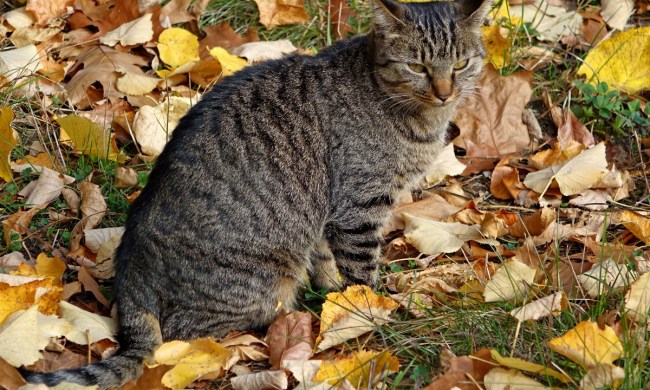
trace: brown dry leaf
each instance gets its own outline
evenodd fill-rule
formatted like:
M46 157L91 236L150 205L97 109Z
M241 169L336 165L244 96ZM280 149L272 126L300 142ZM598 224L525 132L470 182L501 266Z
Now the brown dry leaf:
M449 204L444 198L437 194L431 194L427 192L426 197L422 200L397 206L392 211L392 218L385 228L384 236L396 230L403 230L405 225L403 215L407 214L435 220L444 220L456 213L460 210L460 207Z
M449 367L442 376L435 378L432 383L423 389L424 390L454 389L467 390L477 390L476 383L482 382L486 374L492 369L498 365L492 357L489 349L483 348L469 356L453 357L449 363Z
M554 107L552 110L560 110L561 114L561 123L558 127L558 133L557 137L560 149L565 149L574 141L587 147L592 147L595 143L593 135L578 119L569 108L563 110L558 107Z
M84 38L83 41L89 41L100 37L113 30L123 24L142 16L139 10L138 0L122 0L114 2L112 9L110 3L104 3L96 6L86 3L82 5L83 11L79 10L66 19L71 30L85 31L81 29L92 26L97 32ZM159 26L159 24L154 17L154 24Z
M629 210L624 210L620 215L619 219L624 226L638 238L643 241L646 245L650 245L650 217L643 215L637 213Z
M521 371L514 369L507 369L496 367L486 374L484 378L485 390L497 390L526 389L530 390L539 389L548 389L547 387L536 381L524 375Z
M349 286L343 293L328 293L321 314L320 331L317 341L317 350L322 351L342 343L347 340L357 337L373 330L376 324L382 324L386 322L390 313L398 307L397 303L390 299L376 295L368 286L357 286Z
M264 25L267 29L271 29L276 26L291 24L298 24L306 22L309 17L304 8L304 0L255 0L259 10L260 16L260 23Z
M39 178L26 199L26 206L31 208L46 205L56 199L61 195L64 186L72 183L76 180L72 177L68 176L47 168L42 168Z
M134 186L138 184L138 175L136 171L132 168L119 166L117 167L115 179L116 179L116 187L120 189L126 189Z
M387 351L376 352L362 350L357 352L353 352L348 356L331 361L323 361L312 380L315 382L325 382L330 385L336 386L345 381L349 382L355 389L362 389L373 388L373 384L380 380L387 375L397 372L399 368L398 358L394 357Z
M17 233L20 235L26 233L33 217L41 211L46 205L42 205L26 211L19 211L2 221L3 233L4 240L7 246L10 246L12 241L12 233Z
M293 312L288 314L283 310L273 323L269 327L267 332L266 341L269 347L269 362L273 371L282 368L286 368L283 361L290 360L307 360L312 356L313 352L311 320L311 314L307 312Z
M196 16L187 11L192 0L172 0L163 6L160 13L160 19L162 20L168 18L169 24L174 25L191 21L196 20Z
M33 14L37 23L44 26L48 24L55 18L63 16L66 12L66 7L72 4L73 0L27 0L25 9Z
M77 185L81 195L80 211L81 210L84 220L83 229L91 229L100 223L107 210L107 205L99 186L88 181L82 181Z
M168 390L168 388L161 383L162 379L166 372L170 370L173 366L163 365L158 365L154 367L149 367L145 365L143 373L136 381L129 382L121 387L121 390L140 390L144 389L151 390Z
M520 238L524 238L530 236L534 237L541 235L544 231L548 229L551 224L556 221L557 216L555 211L551 208L547 207L543 207L530 216L524 217L519 221L510 226L510 233L513 237Z
M35 363L25 368L31 371L42 372L51 372L79 367L88 364L88 357L77 353L72 352L65 348L62 352L51 352L46 350L42 352L43 357Z
M532 156L529 160L532 166L540 170L549 167L562 164L576 157L586 149L583 144L573 141L569 141L569 145L565 145L563 146L558 143L554 144L552 149L549 149L541 151Z
M524 183L527 187L532 189L543 196L555 181L563 195L576 195L592 187L605 172L607 161L605 155L605 146L602 142L590 149L584 151L579 155L563 164L549 167L539 171L530 173L526 176Z
M535 279L536 271L524 264L516 260L512 260L505 263L497 269L494 275L485 286L485 290L483 294L485 302L518 301L528 296L531 291L531 287Z
M588 370L584 377L580 380L580 390L617 389L625 377L625 369L609 364L600 364Z
M200 58L203 59L209 57L208 48L217 47L222 47L227 50L231 50L249 42L259 41L259 39L255 33L250 29L246 37L240 37L230 25L226 22L223 22L218 25L204 27L203 32L207 35L199 43L199 48Z
M606 325L601 329L596 322L586 321L578 323L575 328L569 331L561 337L552 339L548 343L550 349L566 357L585 368L591 368L601 364L610 364L622 356L623 351L623 347L612 328Z
M269 359L265 343L257 338L249 334L245 334L237 336L228 337L220 341L220 345L233 352L232 353L225 366L225 370L229 370L233 366L241 361L265 361Z
M262 371L243 375L239 375L230 379L230 384L234 390L270 389L288 389L288 381L287 374L283 371Z
M9 390L18 390L19 388L27 383L22 377L16 368L9 364L4 359L0 358L0 387Z
M78 274L78 280L83 286L85 290L91 292L97 301L106 307L111 307L108 301L101 291L99 285L96 281L90 274L85 267L80 267Z
M582 274L577 277L580 284L586 295L592 298L597 298L605 292L629 285L635 277L635 272L629 270L625 264L619 264L611 259L606 259L602 263L594 265L589 271Z
M515 309L509 313L520 321L526 321L537 320L544 317L553 316L557 316L568 307L568 301L564 290L539 299Z
M448 176L456 176L462 174L466 167L467 166L458 161L454 153L454 145L450 143L439 153L431 164L433 168L426 172L425 180L432 185L438 184Z
M521 120L525 107L532 94L531 82L532 72L518 72L506 77L502 76L489 63L485 68L480 80L480 96L470 99L458 109L454 123L461 129L461 135L454 140L454 144L468 150L467 157L498 157L506 154L520 152L527 148L531 142L526 124ZM467 146L468 142L478 146L470 152Z
M499 162L492 172L490 187L491 192L497 199L517 199L521 191L524 187L519 178L519 170L509 165L511 161L511 157L505 157L499 161Z
M609 27L622 31L624 30L629 18L634 12L635 4L635 0L601 0L601 15Z
M625 308L629 316L630 316L636 321L642 323L647 322L650 311L650 273L644 273L632 284L629 291L627 292L625 300Z
M13 81L19 78L26 77L32 77L34 73L41 69L42 65L41 64L39 51L35 45L28 45L23 47L9 50L0 51L0 74L9 81Z
M570 377L553 369L521 359L512 357L502 357L496 349L490 350L491 356L497 363L508 368L512 368L538 375L549 377L549 376L557 379L564 383L571 383L572 381Z

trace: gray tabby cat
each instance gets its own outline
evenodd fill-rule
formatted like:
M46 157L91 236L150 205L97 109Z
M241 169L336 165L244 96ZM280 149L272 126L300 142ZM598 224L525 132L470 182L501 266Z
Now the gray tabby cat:
M143 361L165 340L223 336L230 331L263 328L276 318L278 303L291 310L308 271L314 285L337 288L336 264L344 285L377 283L382 228L397 193L419 181L446 142L448 124L458 103L469 95L482 69L484 52L479 29L492 4L489 0L397 4L391 0L372 0L375 27L370 34L338 43L314 56L295 56L247 68L219 84L183 118L150 175L149 183L130 209L126 230L116 256L115 300L118 314L120 350L117 355L86 367L48 374L28 374L28 381L51 385L64 381L114 388L141 375Z

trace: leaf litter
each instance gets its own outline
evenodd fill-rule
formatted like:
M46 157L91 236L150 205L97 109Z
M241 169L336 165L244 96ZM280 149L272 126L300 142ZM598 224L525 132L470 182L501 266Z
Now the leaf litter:
M234 388L365 388L395 380L395 373L409 365L395 345L374 342L383 329L399 325L399 319L430 318L432 309L508 305L502 314L513 316L523 329L567 312L587 298L593 299L620 294L620 318L604 325L585 317L561 337L548 339L548 347L585 368L582 378L571 374L571 380L585 388L616 385L625 378L618 359L625 358L620 324L629 319L642 328L648 325L648 201L636 198L634 183L649 173L617 159L612 142L593 132L593 121L584 123L567 104L557 105L545 98L547 114L534 109L538 69L557 60L558 41L569 49L587 51L584 64L577 71L588 83L607 82L612 88L641 97L650 87L647 77L647 27L629 28L633 2L602 1L602 8L575 9L570 1L503 1L483 30L489 61L481 80L481 88L461 108L455 122L461 131L416 192L402 196L386 230L388 274L380 296L363 285L328 294L318 311L281 313L263 340L251 335L234 335L218 343L210 339L167 343L158 351L159 365L146 368L142 379L124 388L182 388L193 382L228 376ZM0 51L0 80L7 86L38 74L37 87L22 86L15 91L55 108L30 120L13 105L0 107L0 176L4 191L17 183L17 190L7 194L16 205L2 222L4 247L22 250L3 256L0 283L0 339L5 340L0 368L3 386L23 385L14 366L69 360L73 365L88 361L77 346L89 344L96 359L114 352L116 346L106 287L113 276L111 262L124 226L113 221L114 198L108 196L106 183L114 182L126 203L138 196L144 162L151 162L161 151L178 121L211 85L249 65L303 51L286 40L261 42L252 29L243 38L226 22L199 30L197 20L207 2L170 1L163 7L139 10L135 1L81 2L28 0L26 6L3 14L0 31L12 44ZM467 356L452 357L439 376L425 377L430 388L469 386L468 376L489 388L538 385L548 376L565 383L570 377L547 366L514 357L502 357L498 350L480 349ZM268 28L308 21L303 1L259 1L260 23ZM330 22L338 37L346 35L356 14L343 2L331 2L336 14ZM44 122L58 131L41 139L41 149L23 144L24 127ZM110 161L116 166L108 179L102 170L76 170L84 159ZM54 239L42 236L45 214L50 218L47 227L56 226ZM54 351L49 350L54 338L68 342ZM527 44L521 44L519 32L527 30ZM545 115L552 117L551 126L540 125ZM56 110L64 102L75 110ZM42 241L32 255L34 238Z

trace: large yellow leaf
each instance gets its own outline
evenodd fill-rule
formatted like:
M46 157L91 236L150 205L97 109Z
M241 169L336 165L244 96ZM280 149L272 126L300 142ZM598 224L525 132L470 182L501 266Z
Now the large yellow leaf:
M628 210L626 210L621 213L620 220L623 225L638 238L642 240L646 245L650 245L650 216L644 215L639 214Z
M487 50L487 56L486 60L492 63L492 64L496 69L500 69L506 66L510 63L510 52L512 44L511 40L507 37L504 37L501 33L501 26L497 24L486 26L481 28L483 41Z
M65 264L62 260L55 256L51 258L44 253L40 253L37 258L37 262L35 267L38 275L48 277L52 280L55 285L62 285L61 279L64 272L67 268Z
M609 364L621 357L624 348L612 328L606 325L601 329L597 323L589 321L582 321L575 328L569 331L561 337L550 340L549 345L550 349L570 359L585 368L592 368L599 364Z
M162 384L173 389L182 389L197 379L209 373L220 372L225 366L232 352L207 337L190 342L178 341L168 342L159 347L154 354L154 358L158 364L173 365L174 367L163 376Z
M11 150L16 146L16 141L13 134L13 130L10 125L14 117L14 115L11 109L7 107L1 107L0 110L0 178L7 182L11 181L13 176L9 162Z
M11 314L17 311L27 309L34 303L36 291L39 287L44 287L48 282L45 280L36 280L19 285L11 285L4 283L0 283L0 324Z
M199 44L197 36L184 29L174 27L164 30L159 37L157 47L162 61L173 69L185 64L199 59Z
M231 75L247 66L248 66L248 62L244 59L233 55L229 53L223 48L219 47L215 47L210 50L210 55L216 59L220 62L222 68L223 76L227 76Z
M386 322L391 311L398 307L397 303L390 299L376 295L368 286L349 286L343 293L328 293L326 302L322 305L320 332L317 342L317 349L322 351L352 338L357 337L374 329L375 325Z
M110 131L106 130L102 126L87 119L76 115L70 115L65 117L56 119L62 129L69 138L75 151L75 152L84 154L93 157L116 160L118 156L118 150L111 144Z
M363 389L372 388L372 384L386 375L398 371L399 367L398 359L394 357L387 351L376 352L361 350L341 359L330 361L323 361L315 376L311 379L315 382L326 382L331 385L337 386L343 381L347 381L357 389Z
M650 89L650 27L642 27L622 32L609 39L603 41L595 48L591 50L578 70L578 74L585 76L590 83L605 82L617 89L631 94Z

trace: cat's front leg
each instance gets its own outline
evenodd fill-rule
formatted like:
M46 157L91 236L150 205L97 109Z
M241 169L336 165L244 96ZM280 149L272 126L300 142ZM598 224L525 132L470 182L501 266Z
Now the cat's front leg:
M345 224L331 223L326 226L326 236L342 280L342 286L360 284L375 287L378 280L378 263L381 252L381 229L383 224L379 222L377 217L367 219L360 219Z

